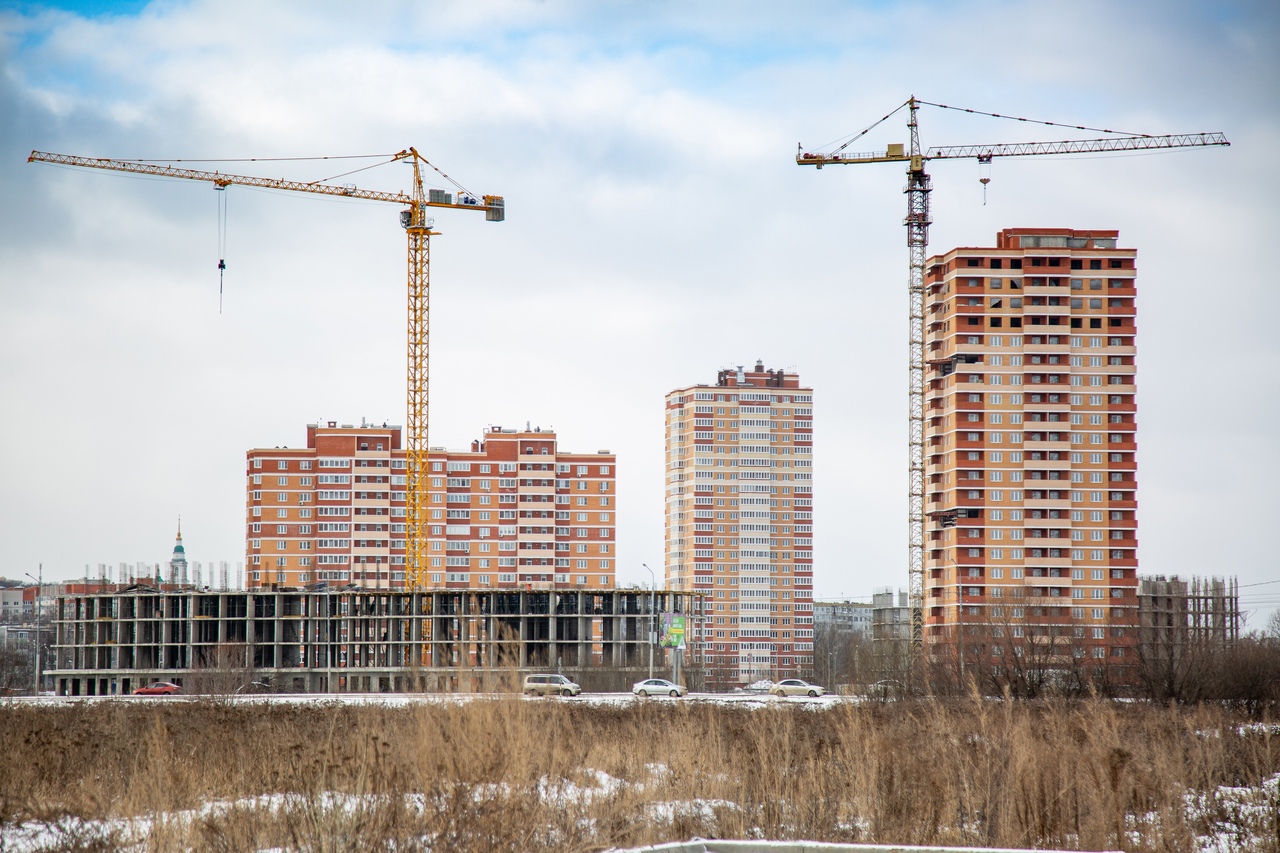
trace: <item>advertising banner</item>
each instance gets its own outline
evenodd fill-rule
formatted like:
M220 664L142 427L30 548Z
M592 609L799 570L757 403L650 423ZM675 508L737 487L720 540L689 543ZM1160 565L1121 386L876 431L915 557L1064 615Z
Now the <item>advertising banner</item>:
M685 615L667 613L662 616L663 632L661 646L665 648L686 649L686 619Z

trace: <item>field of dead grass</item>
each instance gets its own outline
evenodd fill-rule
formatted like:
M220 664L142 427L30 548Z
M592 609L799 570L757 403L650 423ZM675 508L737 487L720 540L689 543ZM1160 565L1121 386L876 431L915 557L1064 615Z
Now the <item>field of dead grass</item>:
M1246 721L1225 710L1163 708L1098 701L1033 703L920 701L753 709L650 701L615 707L510 698L461 704L369 705L108 702L66 706L0 705L0 850L415 850L596 850L699 836L865 842L1166 851L1249 849L1280 851L1280 798L1272 781L1280 771L1280 726ZM1229 808L1218 792L1230 787L1245 790L1249 808ZM1243 846L1204 846L1224 839L1238 838Z

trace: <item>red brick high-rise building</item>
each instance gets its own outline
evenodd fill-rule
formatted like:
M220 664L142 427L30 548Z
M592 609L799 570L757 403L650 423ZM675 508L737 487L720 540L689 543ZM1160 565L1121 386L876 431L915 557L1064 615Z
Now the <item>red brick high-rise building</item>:
M608 451L586 454L560 451L554 431L490 428L465 451L432 448L427 485L428 558L422 574L428 588L550 588L613 589L616 569L616 458ZM246 571L248 587L301 586L316 582L402 590L405 580L405 458L399 426L307 425L307 447L250 449L247 455Z
M925 643L934 660L950 655L1003 679L1029 665L1114 680L1130 677L1135 660L1137 598L1135 340L1136 250L1117 247L1118 232L1059 229L1005 229L992 247L955 248L926 262L926 458Z

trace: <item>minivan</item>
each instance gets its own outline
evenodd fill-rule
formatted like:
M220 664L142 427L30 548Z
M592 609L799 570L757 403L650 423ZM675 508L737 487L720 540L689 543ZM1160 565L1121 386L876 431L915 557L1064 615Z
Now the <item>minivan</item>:
M581 686L563 676L556 674L530 674L524 678L523 691L525 695L535 696L556 695L575 696L581 693Z

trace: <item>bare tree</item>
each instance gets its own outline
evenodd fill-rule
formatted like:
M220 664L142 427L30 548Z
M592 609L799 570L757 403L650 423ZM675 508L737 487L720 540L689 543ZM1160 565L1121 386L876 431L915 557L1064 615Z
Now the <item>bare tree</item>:
M231 695L245 690L259 681L246 644L225 643L214 647L211 653L200 661L184 684L185 692L193 694L218 695Z
M0 695L9 695L30 691L33 681L33 660L27 652L10 645L0 645Z

